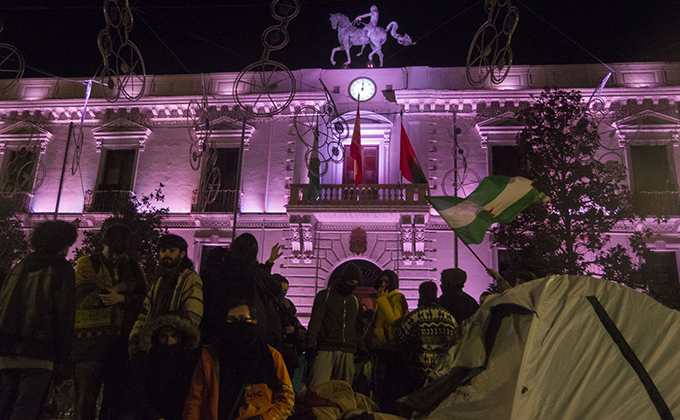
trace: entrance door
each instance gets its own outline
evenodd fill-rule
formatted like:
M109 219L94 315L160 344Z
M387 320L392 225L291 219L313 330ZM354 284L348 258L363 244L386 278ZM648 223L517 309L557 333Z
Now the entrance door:
M372 146L362 146L363 179L360 184L378 184L379 163L378 162L378 148L377 144ZM345 148L345 162L343 174L343 184L354 184L354 160L350 155L350 147L348 144Z

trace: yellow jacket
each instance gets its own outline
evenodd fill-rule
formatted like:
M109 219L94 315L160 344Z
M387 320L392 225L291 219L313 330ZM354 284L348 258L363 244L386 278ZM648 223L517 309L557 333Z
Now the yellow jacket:
M396 289L389 292L384 296L380 297L375 300L375 314L369 334L367 345L372 349L391 350L395 349L397 345L396 338L396 331L402 319L408 312L408 306L404 296Z
M281 392L274 392L265 384L252 384L247 386L245 392L245 406L239 408L238 420L248 419L255 416L261 416L263 420L284 420L292 413L294 402L294 393L286 367L280 352L269 346L277 372L277 376L283 384ZM217 420L219 409L219 363L216 349L212 346L203 346L202 356L195 369L189 393L186 399L183 416L183 420Z

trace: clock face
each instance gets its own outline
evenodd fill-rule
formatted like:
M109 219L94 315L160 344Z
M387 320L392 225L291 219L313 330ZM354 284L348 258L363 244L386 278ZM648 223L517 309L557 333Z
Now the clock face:
M357 101L361 102L370 100L376 93L376 86L374 82L370 79L365 77L359 77L352 81L349 86L349 93L352 98Z

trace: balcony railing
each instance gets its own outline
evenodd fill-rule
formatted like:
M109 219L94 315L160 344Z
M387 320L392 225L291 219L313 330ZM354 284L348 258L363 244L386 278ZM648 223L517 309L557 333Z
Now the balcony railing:
M192 212L205 213L230 213L234 211L236 205L237 191L235 190L218 190L214 191L202 190L196 190L194 200L192 204ZM214 193L214 200L211 201L212 195Z
M427 202L425 198L427 188L426 184L377 184L373 185L367 184L354 187L353 185L327 184L321 185L318 198L308 202L309 184L294 184L290 186L291 192L289 206L382 206L386 205L399 206L426 206Z
M84 212L101 213L110 213L120 208L132 198L134 197L134 192L127 190L103 190L95 191L87 190L86 195L85 204L83 210Z
M3 206L9 206L14 213L25 214L29 213L31 209L31 203L33 195L31 193L22 191L18 191L13 193L10 197L4 197L0 200Z
M632 204L635 211L640 214L648 216L676 216L680 215L680 192L676 191L656 191L652 192L644 191L635 191L632 195Z

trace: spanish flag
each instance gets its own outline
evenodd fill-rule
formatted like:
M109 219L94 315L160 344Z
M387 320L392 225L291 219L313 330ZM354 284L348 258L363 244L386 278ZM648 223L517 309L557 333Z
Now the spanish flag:
M354 160L354 174L355 188L362 181L363 177L362 155L361 148L361 140L360 117L359 102L357 106L357 111L352 139L350 147L350 155Z

